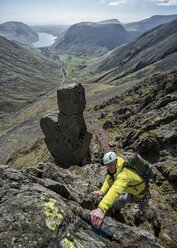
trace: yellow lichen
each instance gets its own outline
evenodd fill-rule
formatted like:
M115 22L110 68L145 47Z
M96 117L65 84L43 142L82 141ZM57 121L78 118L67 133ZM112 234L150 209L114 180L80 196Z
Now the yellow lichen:
M52 198L50 198L49 201L44 204L45 214L46 218L45 219L47 227L52 230L55 230L57 225L61 224L60 223L63 219L63 218L62 214L57 211L59 211L57 207L55 205L56 200ZM45 198L43 197L41 197L41 200L45 200Z
M88 183L84 183L86 184L82 184L82 186L88 186Z
M65 238L61 241L62 242L60 243L65 245L65 248L84 248L75 238L74 241L71 241L66 238Z
M64 246L67 248L75 248L74 244L72 244L74 243L70 241L66 238L65 238L60 242L66 245Z
M51 198L50 197L49 201L55 203L57 201L55 199Z
M75 239L74 238L74 243L75 243L77 248L85 248Z

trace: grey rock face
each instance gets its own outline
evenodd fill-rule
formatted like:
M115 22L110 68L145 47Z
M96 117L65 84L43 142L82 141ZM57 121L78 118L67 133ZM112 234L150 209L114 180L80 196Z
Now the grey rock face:
M46 137L45 141L50 152L57 162L63 167L67 168L71 165L77 164L78 165L82 164L89 151L89 147L91 139L91 134L87 130L83 116L84 109L86 104L85 95L85 91L80 83L72 83L72 84L62 87L57 91L58 103L59 108L58 121L56 122L48 117L42 118L40 124L43 131Z
M30 168L19 170L13 169L7 166L0 165L0 243L2 248L15 248L19 247L40 248L44 247L49 248L60 248L64 247L83 248L133 248L137 247L144 248L161 248L165 247L157 238L148 232L139 230L138 228L128 226L112 219L106 216L101 228L99 230L90 225L90 210L96 207L96 203L92 193L97 187L92 180L92 176L96 170L101 172L96 174L97 179L102 175L104 167L90 166L78 167L77 172L80 168L80 174L82 171L83 176L75 174L73 170L68 170L47 164L40 164L38 168Z

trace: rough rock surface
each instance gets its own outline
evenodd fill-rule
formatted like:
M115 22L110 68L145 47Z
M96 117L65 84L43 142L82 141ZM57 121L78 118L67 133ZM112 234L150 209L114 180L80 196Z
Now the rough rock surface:
M0 165L0 243L2 248L12 248L23 247L32 248L34 247L62 248L66 247L71 248L87 248L144 248L161 248L166 247L155 236L146 231L141 230L135 227L131 227L121 223L109 217L106 217L100 230L96 229L90 225L90 218L89 213L97 204L91 193L94 190L99 187L105 172L103 167L99 167L95 165L87 165L83 167L74 166L69 170L46 164L40 164L38 168L30 168L17 170L4 165Z
M94 115L102 117L97 119L98 124L104 128L116 145L116 146L110 148L119 154L123 151L134 151L139 153L153 165L153 169L156 177L154 182L151 185L150 190L153 200L153 204L156 208L161 224L161 233L164 238L168 237L177 243L176 220L177 222L176 205L177 175L177 89L177 69L163 74L158 74L142 81L135 86L131 88L126 92L104 102L100 105L97 105L91 108L95 111ZM133 216L133 209L131 212L126 218L126 223L131 225L138 221ZM154 223L154 228L158 231L159 225L157 221L155 224L155 219L150 221ZM169 247L176 247L176 243L172 245L169 242ZM141 215L139 221L141 227Z
M43 131L46 137L45 140L47 146L50 152L57 162L59 164L66 168L67 168L71 165L77 164L78 165L84 163L84 159L88 156L89 151L89 147L91 139L91 134L87 130L84 120L83 115L86 103L85 96L85 91L83 87L80 83L73 83L62 87L57 91L58 103L59 108L58 121L56 122L48 117L41 119L40 124Z

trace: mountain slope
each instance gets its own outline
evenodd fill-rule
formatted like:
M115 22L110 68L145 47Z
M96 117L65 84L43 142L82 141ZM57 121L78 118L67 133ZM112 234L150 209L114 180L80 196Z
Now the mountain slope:
M177 15L156 15L146 19L145 19L141 21L129 23L123 25L126 30L129 31L136 31L139 35L152 29L162 24L173 21L173 20L177 19Z
M149 162L153 162L153 169L156 175L155 182L149 184L152 197L150 204L152 211L148 208L145 212L138 214L136 205L132 208L128 205L123 211L124 217L127 225L138 226L141 230L141 239L142 237L142 230L151 231L157 231L159 221L160 219L162 231L159 236L161 240L166 241L166 247L175 247L176 233L174 229L176 218L176 191L174 187L176 171L176 146L175 142L176 136L176 121L177 111L176 85L177 72L175 71L166 75L160 74L142 82L130 90L112 99L94 107L90 111L90 116L86 111L86 119L88 124L98 121L102 130L93 129L94 134L100 138L103 128L108 132L115 146L110 149L115 149L120 153L122 149L127 149L134 148L148 158ZM38 181L42 184L41 178L46 179L46 175L51 175L51 171L55 172L51 178L52 179L58 175L54 168L58 168L56 165L47 169L48 172L41 177L41 169L44 170L44 163L49 164L52 160L42 138L39 138L30 148L26 146L15 150L6 163L11 167L20 169L26 167L33 167L26 170L32 173L34 181L37 174L39 176ZM92 164L85 167L72 166L70 170L87 179L92 187L95 181L99 189L100 187L99 175L103 181L103 173L99 174L99 168L105 169L101 166L102 156L101 150L96 147L96 155L100 152L99 162L94 160ZM41 110L41 114L38 111L38 121L33 119L28 122L25 120L23 124L18 125L18 133L16 128L7 132L8 138L7 140L10 145L15 137L10 135L20 135L20 128L23 135L27 137L26 142L30 139L39 128L39 121L40 115L45 112ZM66 180L70 189L77 182L78 190L74 189L73 194L78 193L76 199L82 199L82 206L87 207L85 200L89 203L94 203L88 197L92 195L92 191L89 185L89 190L84 196L79 190L82 183L75 180L73 185L69 185L73 180L69 180L67 175ZM9 149L4 149L5 137L1 135L0 140L1 147L9 153ZM141 240L137 247L145 247ZM50 181L46 181L45 185L49 188ZM34 169L40 162L40 168ZM109 240L108 246L104 245L103 247L109 247L111 241ZM114 241L112 247L117 247ZM120 221L117 224L120 230ZM105 149L106 143L105 144L101 149ZM50 185L55 185L52 180ZM18 123L14 119L13 124ZM64 171L60 170L63 176ZM50 189L57 189L51 186ZM128 247L133 247L131 243ZM34 130L31 135L31 129ZM108 222L112 221L110 217ZM157 239L154 247L157 245ZM95 153L91 154L95 157ZM1 148L0 153L3 153ZM87 193L87 198L84 197ZM137 235L135 237L137 241Z
M71 26L67 31L63 37L56 40L52 47L57 53L62 54L64 53L77 55L81 55L85 54L95 56L99 56L103 55L107 52L123 44L134 41L138 37L145 32L156 27L161 24L169 22L177 18L177 15L171 15L167 16L153 16L150 18L137 22L130 23L126 24L120 23L117 19L105 20L97 23L87 22L78 23Z
M95 63L94 62L85 69L83 71L80 75L81 80L85 82L100 82L118 84L124 80L129 81L136 80L154 73L158 71L165 71L177 66L177 19L175 21L162 25L144 34L134 42L115 49L101 58L97 59Z
M116 97L97 105L94 108L90 109L90 113L97 118L98 124L104 128L108 133L112 142L111 148L119 154L123 151L133 151L139 153L144 158L151 162L153 166L152 167L156 175L154 183L150 185L150 190L153 202L152 205L157 207L161 223L162 236L166 233L166 237L168 241L167 247L176 247L175 243L177 240L177 232L173 231L177 221L176 202L177 176L177 172L176 168L177 162L177 80L177 69L170 72L157 74L144 80L122 93L120 91ZM126 215L129 208L129 205L123 212L124 217ZM133 223L129 214L126 222ZM174 240L174 244L170 243L170 240Z
M29 26L21 22L6 22L0 25L0 35L14 42L22 44L30 44L38 40L39 38L38 34L33 31Z
M65 35L62 39L57 40L52 47L59 53L66 53L80 55L84 54L95 55L102 55L120 45L124 43L128 42L133 39L135 33L126 31L122 25L118 23L106 23L102 24L98 23L87 23L83 22L85 23L80 23L72 25L67 31Z
M59 66L56 62L37 56L25 49L20 47L14 43L13 43L2 37L0 37L0 55L1 53L0 62L0 119L7 116L11 113L13 113L23 107L32 102L39 97L39 96L56 87L60 81L61 75L59 70Z

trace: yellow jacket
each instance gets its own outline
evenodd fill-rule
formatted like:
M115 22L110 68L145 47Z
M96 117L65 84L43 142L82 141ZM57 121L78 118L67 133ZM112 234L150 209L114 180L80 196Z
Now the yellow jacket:
M101 189L101 190L105 196L104 197L100 203L98 207L100 208L106 213L109 208L110 208L123 192L126 192L134 195L140 198L144 197L146 193L141 194L141 192L143 192L145 188L145 182L142 183L143 179L142 177L133 170L129 168L123 167L124 161L122 158L118 157L117 160L117 170L113 175L107 174L107 176L105 181Z

